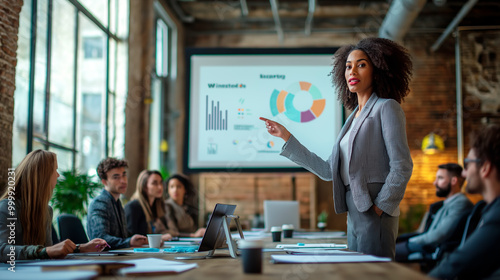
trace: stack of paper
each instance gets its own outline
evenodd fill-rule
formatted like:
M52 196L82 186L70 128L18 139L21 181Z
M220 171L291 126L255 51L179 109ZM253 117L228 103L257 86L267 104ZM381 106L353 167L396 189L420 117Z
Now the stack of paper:
M197 264L189 264L175 261L171 261L155 258L147 258L143 259L117 261L105 260L65 260L43 261L25 263L18 266L19 270L11 276L20 275L24 275L20 279L35 279L39 280L44 279L89 279L99 275L112 275L116 274L128 276L153 275L159 275L176 274L196 268Z
M319 239L338 238L344 238L346 237L346 233L342 231L328 231L324 232L294 232L294 238L315 239Z
M346 244L325 243L310 244L298 243L296 244L279 244L275 247L277 248L286 249L298 249L309 248L307 249L316 248L320 248L341 249L346 249L348 248Z
M290 255L272 255L271 258L274 263L343 263L366 262L389 262L392 260L389 258L376 257L371 255L357 254L351 255Z
M126 267L132 266L134 265L124 262L109 260L95 260L77 259L72 260L57 260L41 261L26 263L19 266L23 266L30 267L28 266L40 267L42 271L74 270L79 270L94 271L101 275L107 275L111 274L116 270Z
M145 259L141 259L126 261L126 263L130 263L136 265L133 267L123 268L118 271L118 274L126 276L147 276L164 275L181 273L195 268L198 266L196 263L188 264L181 262L164 260L155 258L147 258Z
M2 275L2 279L17 280L35 279L40 280L84 280L95 279L98 275L98 273L94 271L52 271L48 272L34 271L16 270L16 272L2 272L7 275Z
M361 253L353 251L346 251L334 249L319 249L315 248L311 249L307 248L301 248L297 249L285 249L283 250L289 254L297 255L301 254L302 255L346 255L357 254L361 254Z

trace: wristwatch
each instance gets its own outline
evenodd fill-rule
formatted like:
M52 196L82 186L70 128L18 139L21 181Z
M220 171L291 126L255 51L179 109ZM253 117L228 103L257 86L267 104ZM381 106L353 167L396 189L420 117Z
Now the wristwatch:
M74 249L73 253L79 253L80 251L80 244L76 244L76 248Z

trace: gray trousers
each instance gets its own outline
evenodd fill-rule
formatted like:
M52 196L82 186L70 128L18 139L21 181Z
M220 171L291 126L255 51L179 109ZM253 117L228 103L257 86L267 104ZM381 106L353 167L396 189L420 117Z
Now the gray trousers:
M384 213L379 217L372 208L365 212L359 212L354 204L351 189L347 189L346 196L346 201L348 209L347 234L348 244L350 250L382 257L388 257L394 260L395 254L395 245L398 231L399 217L394 217ZM370 184L369 189L373 201L382 187L382 184Z

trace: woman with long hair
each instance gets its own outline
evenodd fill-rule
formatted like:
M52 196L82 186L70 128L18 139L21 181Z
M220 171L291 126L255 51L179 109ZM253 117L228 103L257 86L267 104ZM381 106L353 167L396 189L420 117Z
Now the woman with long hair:
M398 230L399 205L404 195L406 186L411 176L413 166L406 135L406 123L405 116L400 104L410 92L409 85L412 74L412 63L410 55L406 49L393 41L381 38L365 38L356 44L342 47L335 53L332 74L333 83L339 98L346 108L353 111L346 121L338 136L330 157L326 161L311 152L305 147L282 125L274 121L264 118L267 130L271 135L282 138L285 142L281 154L325 180L333 182L334 206L337 213L348 212L348 245L351 250L374 255L395 258L395 242Z
M131 199L131 201L126 204L125 211L127 222L127 228L130 233L135 234L140 234L145 235L155 233L162 234L162 241L172 240L172 235L169 234L166 227L167 223L165 217L165 208L163 198L163 179L161 173L155 170L143 170L139 175L137 181L136 189Z
M8 186L0 201L0 243L1 261L6 261L11 258L6 255L11 252L11 246L15 247L15 260L30 259L63 258L77 249L82 252L101 251L106 247L107 243L101 239L94 239L86 244L76 245L68 239L53 245L51 236L52 230L52 208L48 205L59 176L57 169L57 161L56 154L48 151L36 150L28 154L21 162L15 170L9 173L9 177L14 178L14 184Z
M198 212L197 208L188 203L193 200L195 193L193 185L186 177L179 174L174 174L166 181L168 198L165 202L166 207L167 223L170 233L174 236L197 237L202 237L205 232L205 228L197 228L197 222Z

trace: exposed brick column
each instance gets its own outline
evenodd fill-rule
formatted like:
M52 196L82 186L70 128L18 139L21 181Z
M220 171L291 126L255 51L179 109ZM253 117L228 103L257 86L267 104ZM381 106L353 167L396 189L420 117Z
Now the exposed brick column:
M129 161L128 178L128 188L125 196L129 198L135 190L137 177L141 171L147 168L149 143L149 105L144 103L145 98L151 98L151 74L154 69L154 49L155 45L154 40L155 17L153 5L153 0L130 0L129 49L129 61L128 90L125 113L126 114L125 135L125 158Z
M11 167L12 161L12 136L14 113L15 74L17 61L16 54L18 46L17 43L18 38L19 20L21 9L23 5L23 0L0 0L0 189L3 194L3 189L7 182L7 169Z

